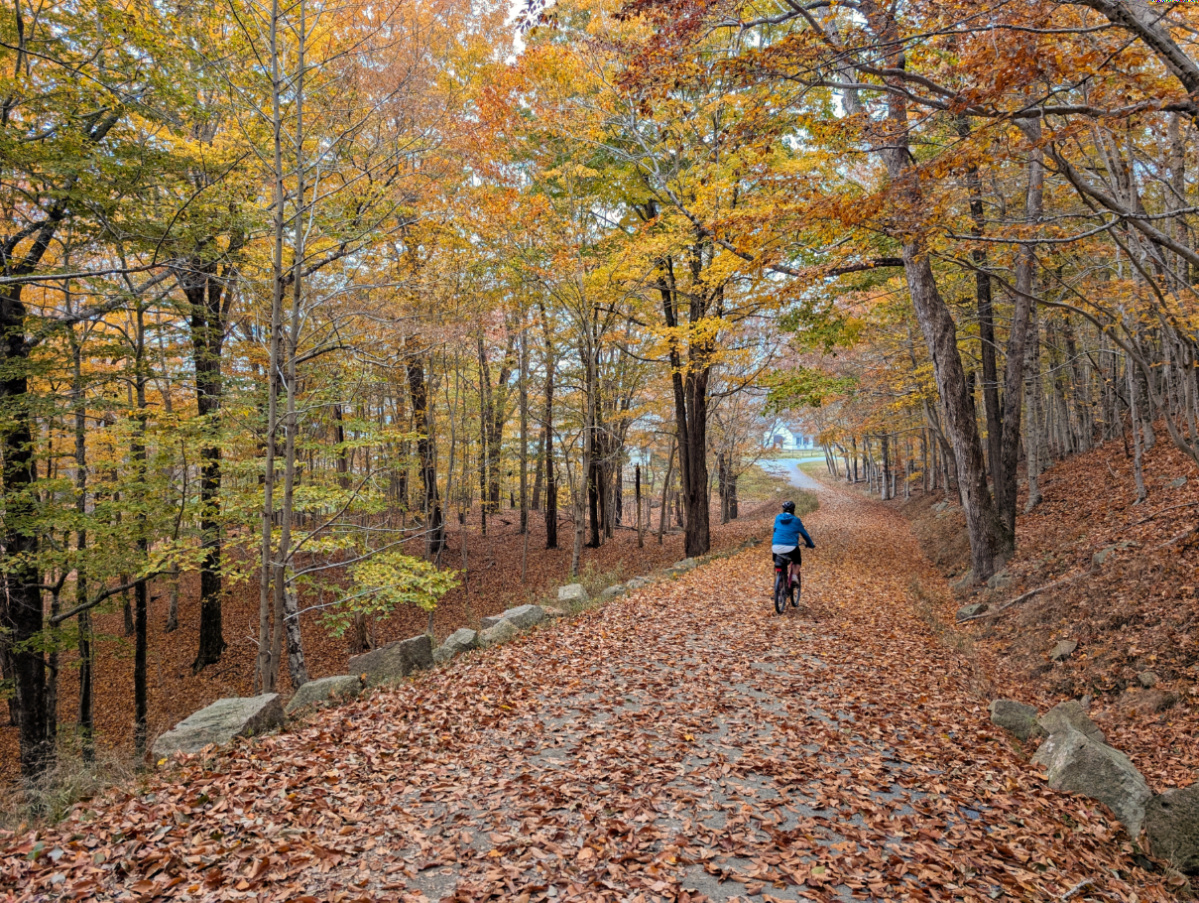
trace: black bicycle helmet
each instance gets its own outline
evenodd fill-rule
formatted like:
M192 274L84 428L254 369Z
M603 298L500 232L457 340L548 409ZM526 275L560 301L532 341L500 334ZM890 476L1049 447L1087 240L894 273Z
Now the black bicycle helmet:
M795 513L795 503L789 500L783 503L782 508L783 512L791 514Z

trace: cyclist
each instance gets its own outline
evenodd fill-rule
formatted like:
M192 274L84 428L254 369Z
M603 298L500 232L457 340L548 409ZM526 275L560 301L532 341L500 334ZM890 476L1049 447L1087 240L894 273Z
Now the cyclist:
M789 579L793 582L801 564L801 556L798 539L802 536L808 548L814 549L815 545L801 521L795 514L795 503L789 500L783 503L782 511L775 519L771 550L773 555L791 561Z

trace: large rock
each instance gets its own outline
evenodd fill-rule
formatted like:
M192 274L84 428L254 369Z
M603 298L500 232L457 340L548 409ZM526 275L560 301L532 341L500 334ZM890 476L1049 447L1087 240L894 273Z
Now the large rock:
M1138 674L1138 680L1141 686L1146 689L1153 689L1159 682L1159 677L1154 671L1145 671Z
M1079 644L1073 640L1061 640L1052 649L1049 654L1049 660L1056 662L1063 661L1073 654Z
M224 744L235 738L260 734L281 726L284 720L284 711L281 698L277 693L247 698L223 698L194 713L169 731L159 736L152 747L155 759L165 758L177 752L194 753L211 744Z
M960 621L975 617L986 612L990 607L985 603L974 603L960 607L956 615L956 619Z
M674 564L670 570L675 573L684 573L694 569L701 563L696 558L686 558Z
M369 687L400 680L417 670L432 667L433 663L432 639L426 634L393 642L365 654L353 657L349 660L349 669L352 673L362 675Z
M1008 731L1022 741L1039 734L1043 731L1037 721L1038 711L1035 707L1010 699L996 699L989 705L992 723Z
M1150 854L1169 861L1180 871L1190 876L1199 875L1199 785L1193 785L1187 788L1169 791L1153 798L1146 804L1144 822L1145 838Z
M987 581L987 586L993 590L1001 590L1007 587L1014 579L1013 575L1006 570L1001 570L990 577Z
M1051 734L1036 752L1033 761L1047 768L1049 786L1056 790L1080 794L1105 804L1125 826L1133 839L1139 836L1146 805L1153 795L1142 775L1123 753L1067 725L1063 730Z
M963 593L968 592L974 588L975 582L973 570L969 569L961 577L951 582L951 587L954 591Z
M516 638L519 634L518 628L508 620L501 620L498 624L481 632L479 636L479 646L485 648L504 643Z
M501 617L510 622L518 628L523 630L528 629L542 622L546 617L544 610L538 605L526 604L506 610Z
M309 681L300 687L287 705L285 711L288 716L295 716L307 710L356 698L360 695L363 687L360 677L356 675L341 675L328 677Z
M616 598L625 594L627 590L624 584L617 584L608 587L603 590L600 595L601 600L606 601Z
M1037 720L1041 728L1049 736L1071 728L1080 732L1089 738L1101 743L1105 743L1105 736L1089 717L1083 705L1076 700L1069 700L1056 705Z
M444 663L465 652L478 647L479 641L479 634L474 630L467 628L460 628L446 638L445 642L434 651L433 658L436 663Z
M644 587L652 583L652 578L645 576L637 576L627 581L624 585L627 591L634 591Z
M577 604L583 604L590 600L584 585L578 583L559 587L557 598L558 602L566 605Z
M499 615L482 618L482 629L487 630L496 626L502 621L508 621L521 630L528 629L546 619L548 613L540 606L528 604L508 609Z

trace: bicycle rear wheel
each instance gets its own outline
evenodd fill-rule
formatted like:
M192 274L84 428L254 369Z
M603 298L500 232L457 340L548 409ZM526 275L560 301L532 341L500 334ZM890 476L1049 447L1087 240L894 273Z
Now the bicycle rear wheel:
M785 571L781 570L776 570L776 578L774 592L774 603L776 612L781 615L785 612L788 596L787 580Z

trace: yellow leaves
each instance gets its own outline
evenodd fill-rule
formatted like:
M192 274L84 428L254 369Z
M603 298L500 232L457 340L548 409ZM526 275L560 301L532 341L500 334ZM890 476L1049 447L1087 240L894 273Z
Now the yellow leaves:
M664 359L668 359L672 352L680 357L681 361L677 371L684 374L695 368L701 368L722 362L728 353L720 344L722 332L730 327L728 321L717 317L702 317L693 323L685 322L673 327L656 325L650 331L654 341L649 350L651 355Z
M573 161L544 171L544 177L548 179L576 179L585 180L601 178L602 173L598 170Z

